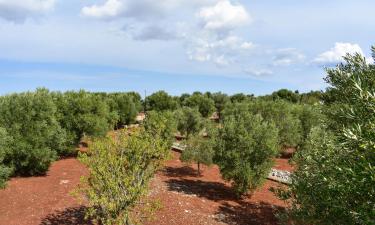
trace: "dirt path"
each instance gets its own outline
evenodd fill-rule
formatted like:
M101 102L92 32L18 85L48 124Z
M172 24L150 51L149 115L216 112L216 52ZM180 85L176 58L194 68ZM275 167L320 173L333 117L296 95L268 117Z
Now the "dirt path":
M75 159L65 159L54 163L53 164L46 176L25 178L14 178L8 183L8 187L4 190L0 190L0 225L25 225L48 224L79 224L84 217L76 215L82 215L83 209L69 193L73 190L75 186L79 183L80 177L86 173L85 167ZM58 215L58 211L65 211L64 215ZM60 222L65 220L67 223L58 223Z
M150 221L145 221L146 225L162 224L169 225L222 224L241 224L245 225L258 224L276 224L274 213L283 207L283 202L279 201L268 189L272 186L278 186L275 182L267 181L264 186L255 192L252 197L240 200L236 199L229 185L221 179L218 168L214 166L209 168L203 167L203 173L201 177L197 177L195 167L186 166L180 162L178 153L173 153L173 158L167 162L165 168L156 175L152 182L149 197L160 202L162 207ZM45 177L13 178L5 190L0 190L0 225L33 225L42 224L46 225L59 224L76 225L89 223L83 219L84 206L79 205L73 197L69 194L79 182L79 178L87 173L84 167L75 159L66 159L54 163ZM286 169L291 169L286 160L275 160L279 167Z

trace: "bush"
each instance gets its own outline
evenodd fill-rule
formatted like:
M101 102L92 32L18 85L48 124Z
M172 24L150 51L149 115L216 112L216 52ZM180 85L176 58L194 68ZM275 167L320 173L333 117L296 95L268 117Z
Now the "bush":
M271 123L265 122L260 115L253 115L237 106L237 110L232 115L226 115L223 121L222 128L219 129L218 136L216 140L214 161L219 165L221 173L224 179L233 182L234 188L239 195L254 191L264 180L268 175L273 164L273 157L275 157L278 151L278 129Z
M0 125L6 128L7 132L12 138L10 149L6 154L4 161L7 166L14 168L17 174L28 175L43 174L47 171L50 164L56 159L58 154L64 154L68 148L65 130L61 128L56 118L56 108L51 95L46 89L39 89L35 92L29 92L5 96L0 99Z
M291 206L286 217L297 224L374 224L375 218L375 181L374 177L375 171L375 113L375 66L367 64L365 60L360 54L352 56L346 56L346 64L340 64L336 69L328 69L326 81L331 85L328 92L330 101L328 114L329 122L322 127L313 129L304 148L296 156L297 169L292 178L292 183L287 189L278 191L279 196L290 202Z
M141 197L146 191L150 180L168 154L170 147L168 141L163 140L157 133L142 130L128 136L125 131L114 140L110 137L102 139L96 140L90 148L90 156L85 155L81 155L80 159L89 169L90 173L90 177L85 179L81 191L83 191L87 197L89 204L88 216L94 217L99 222L103 224L131 224L130 211L137 203Z

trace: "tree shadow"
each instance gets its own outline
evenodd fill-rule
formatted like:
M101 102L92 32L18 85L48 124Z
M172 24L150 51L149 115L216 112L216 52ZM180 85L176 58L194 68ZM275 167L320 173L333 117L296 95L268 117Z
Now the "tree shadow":
M234 192L233 192L231 188L222 183L218 182L213 182L197 180L181 179L172 179L167 181L166 181L169 191L174 191L183 193L189 195L197 195L198 197L202 197L213 201L228 200L237 201L238 199Z
M242 202L238 202L239 204L238 206L234 206L227 203L222 204L219 209L216 213L215 219L219 222L223 222L228 224L247 225L260 225L258 224L267 225L274 225L279 224L276 217L276 213L282 211L284 208L272 205L264 202L256 203Z
M190 176L191 177L198 177L197 171L192 168L188 166L183 166L185 167L177 167L179 168L173 167L165 167L162 172L163 172L164 175L170 177L178 177L178 178Z
M82 206L78 207L76 207L68 208L62 211L58 211L54 213L49 215L43 219L40 225L92 225L94 224L90 221L85 219L85 215L86 207Z

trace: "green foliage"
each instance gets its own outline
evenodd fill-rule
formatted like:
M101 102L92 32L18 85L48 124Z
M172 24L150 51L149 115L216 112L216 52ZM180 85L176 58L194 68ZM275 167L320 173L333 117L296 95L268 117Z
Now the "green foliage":
M166 111L164 110L174 110L177 108L178 104L178 103L173 97L169 95L164 91L160 91L155 93L154 93L146 98L147 108L147 110Z
M56 107L52 97L47 89L39 89L35 92L29 92L18 94L14 94L5 96L0 99L0 125L5 128L7 132L12 138L11 149L6 153L4 161L7 166L14 168L17 174L28 175L42 174L46 172L49 166L56 158L58 154L64 154L67 150L67 143L65 131L60 126L56 118Z
M190 135L199 133L202 130L203 126L203 121L201 115L198 110L198 109L194 108L184 107L174 113L176 117L177 123L177 129L182 135L186 135L187 140L190 136Z
M233 106L229 107L223 112L223 116L230 115L240 110L244 111L249 112L254 115L260 114L264 120L270 123L274 123L278 129L279 133L279 144L282 146L291 146L295 147L301 143L302 135L302 127L301 122L299 118L299 110L298 106L288 102L284 101L275 101L255 100L251 101L239 104L234 104Z
M298 92L293 92L289 90L285 89L282 89L272 93L272 98L274 101L279 100L285 100L294 103L298 103L300 101L300 97Z
M198 175L200 175L200 165L203 164L209 166L213 163L214 150L213 149L215 143L215 139L216 129L212 125L207 123L205 127L205 135L199 134L195 135L186 141L186 149L182 152L181 157L182 162L189 162L189 163L193 162L197 163L198 167Z
M12 140L11 139L4 128L0 128L0 189L5 187L7 179L8 179L12 172L12 169L7 166L3 163L3 160L10 150Z
M199 111L203 117L209 117L215 110L215 105L214 101L210 98L200 93L196 93L192 95L184 100L183 105L186 106L193 108L197 107Z
M140 103L139 99L135 99L134 94L120 93L114 93L116 94L111 94L109 95L109 99L113 100L114 103L111 108L111 112L115 112L119 117L118 121L119 125L127 125L135 122L135 118L138 112L140 107Z
M301 122L302 132L302 139L305 140L308 136L312 128L320 125L325 119L325 118L321 111L321 107L317 106L305 105L301 105L297 108L299 108L299 118Z
M227 105L228 104L230 103L230 99L227 95L220 92L212 94L212 98L214 101L216 110L219 116L219 118L221 118L221 114Z
M174 138L174 135L177 129L176 126L176 121L173 113L168 111L160 112L155 111L151 111L147 113L147 115L146 119L144 123L144 127L147 132L151 134L156 135L155 138L161 137L159 138L161 138L168 143L169 146L171 146L173 142Z
M78 92L67 92L63 94L57 94L56 100L55 102L58 108L59 114L59 120L61 125L68 133L71 139L72 144L77 144L84 135L93 136L104 136L109 130L113 128L116 120L116 112L110 112L110 107L105 103L99 95L95 95L82 90Z
M96 140L90 148L90 156L81 154L80 159L88 168L90 172L90 177L83 180L83 185L81 190L87 197L89 204L88 216L92 217L102 224L130 224L132 219L128 216L131 210L138 202L142 196L146 193L149 182L168 154L170 148L169 143L164 140L156 133L150 133L150 131L141 130L128 136L125 132L121 134L114 140L110 137L102 139Z
M328 92L329 98L327 115L329 119L325 127L313 129L304 148L296 156L297 170L293 176L292 183L286 190L278 190L279 195L291 203L288 218L298 224L374 224L375 218L375 168L375 94L375 65L368 65L361 55L357 54L353 56L346 56L346 64L341 64L336 68L327 70L328 75L326 80L331 86Z
M260 115L254 115L243 109L241 105L237 105L231 115L226 115L223 120L222 127L219 131L216 141L215 150L215 162L219 165L221 173L224 179L233 182L234 188L239 195L254 191L264 180L267 176L273 163L273 157L277 156L278 148L278 129L271 123L265 122Z

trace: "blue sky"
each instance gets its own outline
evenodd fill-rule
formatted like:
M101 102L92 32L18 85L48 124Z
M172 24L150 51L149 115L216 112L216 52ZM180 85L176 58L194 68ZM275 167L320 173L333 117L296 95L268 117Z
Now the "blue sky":
M0 94L29 90L42 86L54 90L86 89L93 91L137 91L141 93L145 90L149 93L162 89L174 94L197 91L222 91L230 94L239 92L259 94L265 94L281 88L304 91L324 89L326 85L322 79L325 75L324 67L338 64L346 53L360 52L372 64L369 48L375 43L375 20L372 12L375 7L375 0L334 0L326 1L270 0L266 1L224 0L33 0L0 0Z

